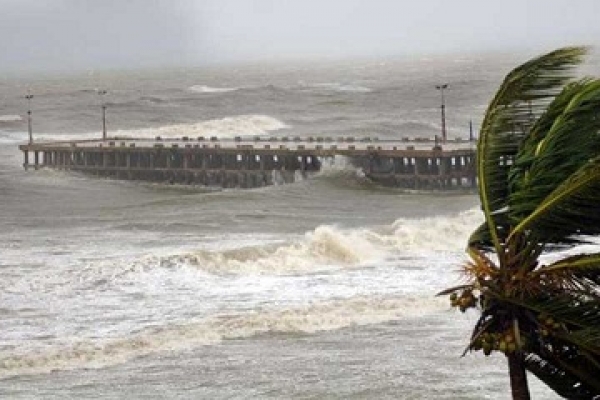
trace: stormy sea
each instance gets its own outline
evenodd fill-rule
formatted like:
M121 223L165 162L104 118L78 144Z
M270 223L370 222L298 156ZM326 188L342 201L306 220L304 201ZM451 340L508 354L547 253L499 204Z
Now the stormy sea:
M460 281L467 235L483 221L475 192L410 192L378 186L339 157L315 176L289 184L249 189L226 189L113 180L45 169L24 171L18 145L27 142L27 93L30 98L34 141L101 138L101 105L105 102L108 135L146 137L218 136L225 139L240 135L362 137L432 137L440 133L440 92L435 86L447 82L445 97L449 140L469 137L469 120L476 132L489 101L506 73L525 57L495 54L489 55L310 63L280 63L153 70L88 71L75 73L0 76L0 398L15 399L509 399L506 360L500 355L468 354L462 357L476 313L459 314L435 293ZM556 399L556 395L530 376L533 398Z

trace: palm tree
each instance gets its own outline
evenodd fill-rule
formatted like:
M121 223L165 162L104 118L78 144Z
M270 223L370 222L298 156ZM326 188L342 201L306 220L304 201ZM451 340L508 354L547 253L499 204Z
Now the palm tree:
M530 399L526 371L531 372L561 396L571 399L590 399L600 395L600 252L583 252L587 248L575 246L593 241L593 236L600 234L600 80L589 78L573 81L570 75L588 50L579 46L560 49L533 59L518 67L508 74L486 111L477 148L477 171L480 199L485 221L469 238L467 252L470 258L463 268L467 284L445 290L441 294L449 294L452 305L461 309L476 308L481 312L465 351L502 352L507 358L513 399ZM555 252L570 247L570 252Z

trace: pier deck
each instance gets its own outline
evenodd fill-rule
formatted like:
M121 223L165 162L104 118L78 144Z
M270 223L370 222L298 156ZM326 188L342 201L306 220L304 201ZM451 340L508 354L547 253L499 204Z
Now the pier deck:
M421 139L379 140L371 138L287 137L263 137L256 136L225 139L199 137L171 139L110 138L106 140L90 140L30 143L19 147L24 155L24 169L50 168L76 171L120 179L131 179L173 183L246 188L293 182L318 172L328 159L343 155L353 167L361 168L367 177L384 185L412 189L450 189L475 186L474 142L458 140L438 145L433 140Z

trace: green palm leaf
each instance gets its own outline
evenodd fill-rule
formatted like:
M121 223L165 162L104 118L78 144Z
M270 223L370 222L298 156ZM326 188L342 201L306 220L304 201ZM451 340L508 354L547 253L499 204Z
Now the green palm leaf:
M567 180L554 189L535 209L514 228L511 235L515 235L528 231L534 232L536 238L547 243L559 243L573 235L594 235L600 233L600 156L587 162Z
M600 84L600 80L589 81L572 86L568 91L569 95L572 89L578 88L578 93L574 94L561 115L557 118L547 134L538 143L533 155L529 156L530 166L524 170L523 179L514 186L519 188L509 195L510 215L512 221L520 221L525 218L560 184L590 160L600 154ZM567 96L558 96L558 101L563 102ZM527 159L527 156L521 156L520 159Z
M562 366L557 366L546 358L541 357L535 354L529 354L524 360L526 368L533 373L557 393L566 398L574 400L588 400L594 397L596 390L583 383L578 377L570 373Z
M501 255L497 226L494 215L498 215L507 206L508 190L508 174L522 141L527 135L532 120L531 115L532 111L544 106L559 92L561 87L569 78L567 71L581 62L582 57L587 51L582 47L570 47L555 51L532 60L509 73L488 108L482 124L477 152L477 166L481 203L496 251Z
M600 284L600 253L594 254L584 254L567 257L547 266L540 267L536 272L538 275L549 274L559 274L573 281L573 283L583 290L589 290L594 288Z
M589 79L584 79L566 85L562 91L550 104L545 112L540 117L531 128L529 135L526 137L520 149L514 164L509 172L509 191L513 193L518 191L529 182L529 171L536 157L540 144L546 137L558 118L560 118L574 97L578 95L581 91L590 81Z

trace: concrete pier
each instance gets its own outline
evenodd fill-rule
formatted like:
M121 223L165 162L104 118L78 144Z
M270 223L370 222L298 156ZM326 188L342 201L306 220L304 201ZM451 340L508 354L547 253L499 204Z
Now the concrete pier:
M100 140L50 142L26 144L19 147L24 155L24 169L50 168L75 171L119 179L212 186L228 188L250 188L276 184L291 183L298 179L303 179L320 171L325 159L340 156L346 157L353 166L361 168L369 179L386 186L423 190L445 190L476 187L474 143L458 140L440 146L426 139L381 140L366 138L358 140L348 137L334 139L322 137L297 138L256 136L245 138L223 139L211 138L149 139L116 138Z

